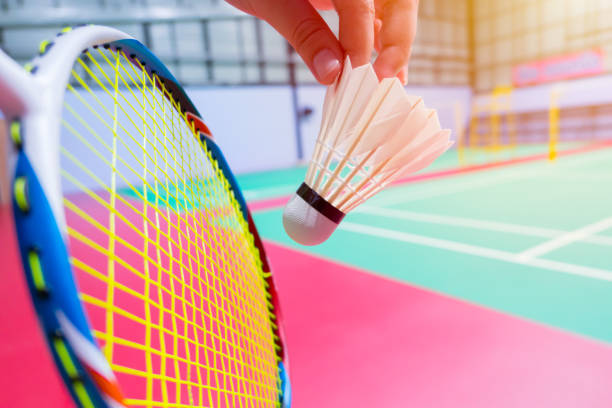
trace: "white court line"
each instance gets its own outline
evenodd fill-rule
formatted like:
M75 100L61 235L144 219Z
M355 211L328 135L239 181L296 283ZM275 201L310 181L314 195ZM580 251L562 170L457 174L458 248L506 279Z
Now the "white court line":
M412 202L431 198L435 198L468 191L499 184L507 183L533 176L535 171L522 169L513 168L510 174L506 173L499 174L499 172L507 172L508 168L498 168L490 170L488 178L461 182L459 178L451 185L438 186L437 184L427 184L435 188L419 192L413 190L409 196L392 197L385 199L385 196L374 201L375 206L383 207ZM578 166L585 163L595 162L605 160L610 160L610 152L606 151L607 155L597 152L593 152L578 156L571 156L563 159L563 163L549 163L553 166L564 165L563 169L570 167ZM449 180L445 178L432 181ZM550 170L545 170L540 169L539 173ZM407 187L400 185L394 188ZM466 173L462 175L466 176L472 173ZM558 167L551 170L558 171ZM524 164L535 164L533 162Z
M466 244L458 242L433 238L386 229L346 221L340 224L339 228L345 231L399 241L407 242L419 245L432 247L451 251L466 254L518 264L584 277L612 282L612 271L570 264L554 261L542 259L521 259L515 254L509 252Z
M612 227L612 217L609 217L574 231L569 232L551 240L535 246L524 251L517 255L520 260L530 260L570 244L577 241L583 240L588 237L608 229Z
M414 212L394 209L373 207L366 205L358 208L353 212L378 216L422 222L452 226L457 226L490 231L514 233L516 234L552 238L565 233L565 231L527 226L523 225L473 219L460 217ZM612 237L609 242L612 244Z
M398 196L387 198L384 197L375 201L375 206L385 207L427 199L440 197L457 193L460 193L485 187L502 184L506 182L511 182L534 174L532 172L522 172L510 174L489 176L489 178L456 183L451 185L446 185L424 191L412 191L409 196ZM401 185L397 187L406 187Z
M527 226L523 225L481 220L461 217L431 214L386 208L373 207L366 204L354 210L353 212L377 216L408 220L412 221L450 226L455 226L490 231L509 233L548 238L555 238L568 233L567 231L552 229ZM588 236L583 239L590 243L594 243L606 246L612 246L612 237L598 236Z

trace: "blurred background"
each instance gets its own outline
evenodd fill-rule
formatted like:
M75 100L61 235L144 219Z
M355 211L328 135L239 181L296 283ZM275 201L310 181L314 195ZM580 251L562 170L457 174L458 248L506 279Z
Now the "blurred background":
M427 104L438 109L444 125L453 129L459 147L488 145L496 147L524 142L549 143L551 136L549 129L550 111L560 108L554 141L591 140L606 137L607 116L612 110L612 94L606 89L612 64L609 54L612 49L612 3L604 0L468 1L429 0L421 2L418 31L409 69L409 91L423 95ZM17 60L24 63L34 55L41 39L50 37L66 24L95 23L114 26L138 38L156 53L187 88L216 134L231 135L224 147L235 170L239 173L288 167L309 158L318 128L323 87L318 87L306 66L291 50L284 39L265 23L242 13L220 0L183 1L39 0L1 0L0 5L0 46ZM333 12L323 12L330 27L337 30L337 18ZM254 144L263 148L260 156L245 155ZM261 98L271 102L255 112L252 105ZM239 114L243 121L230 120Z
M0 47L22 64L38 51L38 44L69 24L92 23L113 26L134 36L153 50L183 84L224 151L248 201L277 275L287 334L296 407L610 407L612 401L612 217L612 4L610 0L420 0L418 31L409 68L407 92L422 96L428 106L437 109L442 125L453 130L454 147L422 173L398 183L348 215L332 238L321 246L305 248L293 243L282 230L281 208L301 182L318 133L325 87L318 85L302 61L270 26L218 0L0 0ZM321 13L335 32L339 23L333 12Z

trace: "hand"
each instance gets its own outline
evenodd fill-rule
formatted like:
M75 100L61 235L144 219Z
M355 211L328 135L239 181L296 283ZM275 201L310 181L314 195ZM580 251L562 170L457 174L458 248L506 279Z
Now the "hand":
M323 84L330 84L340 72L345 53L349 55L353 66L363 65L371 60L373 47L379 54L373 66L379 78L396 76L405 84L407 79L407 64L409 59L411 46L416 32L418 0L226 0L231 4L247 13L267 21L290 42L311 70L318 81ZM339 42L314 7L321 9L335 9L339 16L340 28Z

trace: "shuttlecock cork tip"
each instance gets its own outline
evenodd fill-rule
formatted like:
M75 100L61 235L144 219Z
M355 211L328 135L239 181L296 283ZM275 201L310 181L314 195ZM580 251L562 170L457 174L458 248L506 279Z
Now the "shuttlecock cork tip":
M285 206L283 214L283 226L288 235L296 242L307 246L317 245L327 240L335 230L345 214L337 209L313 190L304 182Z

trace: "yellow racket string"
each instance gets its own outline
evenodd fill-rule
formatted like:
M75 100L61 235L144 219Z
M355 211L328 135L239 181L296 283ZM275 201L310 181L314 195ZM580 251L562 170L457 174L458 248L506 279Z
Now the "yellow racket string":
M136 190L130 182L121 175L128 186L130 186L134 191L141 199L145 199L144 198L141 193ZM141 176L140 180L144 183L145 186L151 188L150 184L148 184L145 178ZM86 140L79 135L80 140L85 144L88 144ZM176 199L176 196L172 195L172 193L168 190L167 192L174 198ZM187 209L183 205L181 209L187 211ZM192 202L188 203L192 206L195 204ZM166 202L166 206L170 204ZM89 170L83 169L84 171L88 171ZM180 203L179 199L176 201ZM185 169L181 167L182 171L183 170ZM100 153L96 152L94 153L98 154ZM142 162L138 162L141 164L142 166ZM225 187L229 188L229 185ZM87 106L90 108L92 107ZM134 169L129 168L132 170ZM121 199L120 196L119 199ZM155 180L158 181L160 180Z
M189 123L179 103L156 74L150 75L139 62L129 58L124 53L100 48L79 58L72 73L73 85L68 86L63 119L62 172L70 247L81 299L90 315L94 333L119 380L128 405L148 407L259 407L278 406L277 341L270 315L270 300L259 255L229 183L215 161L201 143L194 125Z
M76 239L86 243L86 244L95 248L109 257L120 263L124 267L129 268L133 273L137 274L144 279L144 276L125 261L119 257L111 253L106 249L99 247L93 242L87 239L87 237L81 235L69 227L69 231L74 239ZM107 234L111 234L111 231L107 229L78 207L68 199L64 199L65 206L91 224L95 226L103 232ZM136 248L130 243L120 237L115 237L115 240L125 246L157 267L161 267L161 264L157 263L152 259ZM89 190L83 190L86 191L97 198L98 203L101 199ZM69 174L64 174L64 177L69 180L73 180ZM121 219L127 221L120 213L115 212ZM169 294L171 292L166 289ZM174 257L172 260L176 260Z

